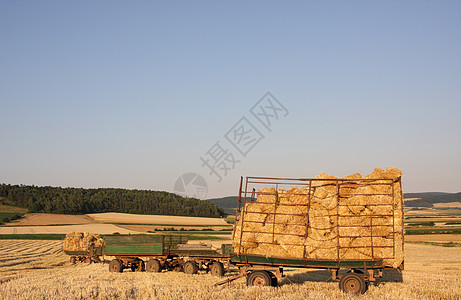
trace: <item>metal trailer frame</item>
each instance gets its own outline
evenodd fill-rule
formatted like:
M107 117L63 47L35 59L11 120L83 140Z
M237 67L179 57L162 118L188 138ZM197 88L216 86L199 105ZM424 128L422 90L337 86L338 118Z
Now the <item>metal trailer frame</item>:
M283 267L327 269L332 271L332 280L339 280L340 289L347 292L364 293L370 282L375 282L377 277L382 277L383 269L393 269L383 264L383 259L393 259L395 255L395 237L394 183L401 185L401 177L394 179L321 179L293 178L251 177L241 177L233 236L235 241L237 223L241 222L239 244L234 248L235 252L231 254L230 263L239 267L239 274L216 284L217 285L228 283L238 278L247 277L247 285L269 285L276 286L283 276ZM305 245L291 244L297 246L304 246L304 253L303 258L271 257L246 253L241 245L244 232L255 232L250 230L245 230L245 224L253 221L245 220L245 213L257 213L245 211L246 203L255 203L258 193L254 186L258 184L275 188L275 197L278 197L278 191L280 187L287 186L291 187L296 186L308 187L308 192L302 195L307 196L308 200L305 204L270 203L258 202L274 205L274 211L268 214L274 215L272 223L272 232L264 232L272 235L272 242L264 242L275 245L275 235L286 235L308 237L310 201L313 181L331 182L336 188L336 215L337 219L336 226L337 233L336 238L337 258L332 260L313 259L306 256ZM369 228L370 235L360 237L370 237L371 246L362 246L346 247L340 245L339 238L358 237L356 236L340 236L339 231L340 224L338 220L342 217L356 217L356 215L339 215L339 208L343 199L353 195L361 195L366 196L381 195L390 198L389 203L367 204L369 206L387 206L392 207L392 214L370 214L370 225L352 227L364 227ZM277 211L277 205L300 205L308 207L306 215L283 213L283 215L290 215L303 216L307 219L304 225L296 224L288 224L307 227L303 236L285 232L275 232L276 221ZM359 194L350 194L346 196L341 194L341 187L351 185L364 186L368 184L379 185L387 185L391 187L391 193ZM373 233L373 228L378 226L388 226L392 231L392 246L379 246L373 245L373 237L380 237ZM371 248L371 259L364 259L354 260L341 258L340 250L347 248L367 248ZM376 257L373 249L382 247L393 248L393 257ZM393 217L392 225L373 225L373 217ZM344 275L339 274L340 269L349 269L348 273ZM401 206L402 221L402 229L403 231L403 199ZM403 263L396 269L403 270ZM402 235L402 252L403 250L403 233Z
M159 272L163 269L179 270L180 266L180 262L175 254L171 252L178 244L187 243L189 236L181 235L114 235L114 236L104 236L105 244L103 255L116 257L109 264L109 272L123 272L124 269L130 269L133 271L140 271ZM141 257L148 257L149 261L145 264Z
M161 272L162 270L173 271L183 271L188 274L195 274L200 270L210 271L212 275L219 276L223 276L225 272L224 263L228 266L229 258L229 254L231 249L230 245L223 244L221 252L210 249L197 247L198 245L190 245L194 247L188 249L183 247L188 240L188 235L146 235L144 236L124 235L112 236L105 237L106 241L104 255L116 257L109 264L109 272L123 272L124 269L130 269L134 272L144 271L153 272ZM147 263L144 262L143 257L148 259Z
M102 256L103 248L104 247L94 247L92 245L88 251L70 251L64 250L65 254L70 256L70 263L74 264L78 262L93 263L97 263L101 262L100 256Z

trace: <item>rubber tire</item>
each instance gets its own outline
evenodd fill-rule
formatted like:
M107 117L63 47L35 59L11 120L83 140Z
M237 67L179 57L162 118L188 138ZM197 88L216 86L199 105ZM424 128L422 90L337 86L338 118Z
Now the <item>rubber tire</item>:
M353 273L360 274L365 274L365 272L363 270L359 269L353 269ZM366 283L365 293L369 288L370 283L369 281L365 281ZM346 272L348 273L352 273L352 269L351 271Z
M162 267L159 260L155 259L150 259L147 263L146 267L146 271L149 272L160 272L162 271Z
M344 292L346 293L359 294L363 294L366 290L367 289L367 285L364 279L360 276L355 273L348 273L342 277L339 282L339 289Z
M116 259L113 259L109 264L109 271L112 272L123 272L123 269L120 261Z
M192 275L193 274L197 274L198 270L198 267L196 263L192 261L187 261L183 266L184 273Z
M70 258L70 262L71 264L75 264L76 262L76 257L75 256L71 256Z
M267 272L263 271L252 271L249 276L248 274L247 281L247 286L271 286L272 282L272 280L270 276Z
M221 262L217 262L217 261L213 263L210 268L210 272L212 276L223 277L225 273L225 270L223 265Z

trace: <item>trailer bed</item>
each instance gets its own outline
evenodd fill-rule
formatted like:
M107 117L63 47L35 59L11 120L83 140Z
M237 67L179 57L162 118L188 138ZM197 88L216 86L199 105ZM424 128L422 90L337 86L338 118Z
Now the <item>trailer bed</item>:
M279 257L267 257L260 255L249 255L232 253L230 259L230 263L238 266L247 265L256 265L278 267L282 266L285 267L308 268L329 269L351 268L370 269L383 269L383 259L354 260L342 260L338 261L332 260L310 259L283 258Z
M174 249L180 244L185 244L189 237L182 235L116 235L114 236L105 236L105 255L112 256L148 256L169 255L173 249Z

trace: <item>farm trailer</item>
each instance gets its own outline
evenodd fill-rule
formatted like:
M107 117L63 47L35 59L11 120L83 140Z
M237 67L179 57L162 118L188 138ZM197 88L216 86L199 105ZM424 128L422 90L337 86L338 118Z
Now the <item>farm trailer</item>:
M228 263L239 267L239 274L216 284L221 285L246 276L247 286L277 286L278 281L282 280L284 267L325 269L332 271L331 279L339 282L339 287L342 291L354 293L363 293L367 290L369 283L382 276L385 269L403 270L403 207L401 185L401 176L394 178L348 179L300 179L253 177L241 178L235 225L233 235L233 250ZM322 240L315 241L315 235L321 230L329 232L330 236ZM316 227L321 223L315 218L327 218L328 227L323 228ZM263 185L273 188L264 188L257 191L256 187ZM323 207L321 214L314 211ZM282 187L289 187L288 192ZM347 241L356 241L348 244ZM328 203L332 205L329 209Z
M209 246L202 244L186 244L188 240L188 236L182 235L118 235L104 237L105 242L104 255L116 257L109 264L109 272L123 272L124 269L129 268L133 271L161 272L163 270L172 271L183 271L188 274L195 274L200 270L210 271L212 275L219 276L223 276L225 271L224 264L228 262L231 245L223 245L221 249L215 250ZM149 258L146 264L142 257Z

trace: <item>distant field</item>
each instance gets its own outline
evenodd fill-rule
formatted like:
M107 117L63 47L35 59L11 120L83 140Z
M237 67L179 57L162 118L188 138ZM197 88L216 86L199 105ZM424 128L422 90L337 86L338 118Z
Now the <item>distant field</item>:
M177 232L182 232L184 231L186 233L193 230L199 231L203 231L205 229L209 229L220 232L224 229L231 229L234 227L230 226L213 226L205 227L201 226L199 227L178 225L174 226L165 226L147 225L127 224L129 225L123 224L118 224L117 226L131 230L142 232L151 232L155 231L162 232L162 229L167 228L174 228L172 229L179 231Z
M207 227L220 231L225 228L233 228L224 219L216 218L189 217L177 216L141 215L117 213L106 213L83 215L74 215L32 213L34 214L27 214L21 219L6 224L0 227L0 234L63 234L75 231L84 232L89 232L99 234L112 234L117 232L121 234L149 232L172 227L177 230L183 228L200 230ZM217 237L210 236L210 240ZM157 224L155 225L145 225L147 224ZM168 232L160 232L166 234Z
M37 213L30 213L32 214L27 214L22 218L5 225L22 226L29 226L52 225L58 225L63 224L68 225L96 223L93 219L88 216L84 215L73 215L59 214Z
M418 241L439 242L461 242L461 234L424 234L420 235L406 235L405 237L405 241Z
M163 224L182 225L180 224L189 225L228 225L223 218L213 218L195 217L177 216L155 215L139 215L135 214L115 213L99 213L97 214L87 214L97 222L110 223L130 223L153 224Z
M440 207L438 208L412 209L407 211L405 214L405 229L406 227L405 241L412 243L422 243L450 247L461 247L461 210L459 209L446 207Z
M411 209L407 208L405 212L405 216L408 218L435 217L461 217L461 210L460 208L440 207L439 208Z
M435 203L434 206L436 208L461 208L461 202L453 202L449 203Z
M129 233L134 234L139 232L134 231L122 228L112 224L83 224L79 225L74 225L52 226L32 226L4 227L0 227L0 234L63 234L76 231L79 232L89 232L99 234L112 234L116 232L123 234L127 234Z

